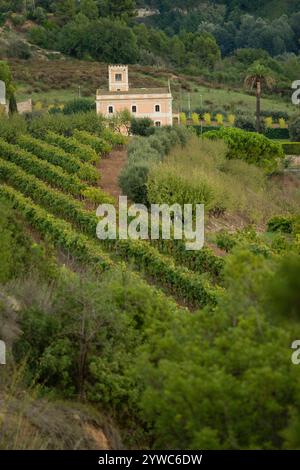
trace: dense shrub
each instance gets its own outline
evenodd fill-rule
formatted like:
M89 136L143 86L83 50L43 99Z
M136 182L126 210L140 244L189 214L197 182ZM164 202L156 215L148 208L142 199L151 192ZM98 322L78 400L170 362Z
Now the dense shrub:
M155 131L155 129L153 125L153 121L149 118L145 117L147 118L133 118L131 121L130 133L134 135L147 136L148 136L152 135Z
M291 122L289 126L289 131L291 140L295 142L300 142L300 117L298 116L291 121Z
M147 204L148 200L147 195L147 183L149 171L149 164L145 161L140 161L142 162L137 162L127 165L121 173L119 177L119 183L123 193L127 195L131 201L138 202L138 203Z
M240 159L246 161L247 163L254 164L263 168L269 172L274 171L278 165L278 159L284 158L284 154L281 145L273 142L260 134L244 131L240 129L228 128L224 128L216 132L212 131L205 134L205 137L211 139L223 139L228 146L227 159Z
M275 216L270 219L269 220L267 224L268 230L270 232L275 232L292 233L295 220L295 218L291 216Z
M22 134L26 133L26 121L22 116L15 114L11 116L7 116L0 113L0 138L4 139L10 142L15 142L17 137Z
M299 156L300 154L300 141L298 142L286 142L282 143L282 147L286 155L295 155Z
M289 139L290 135L289 130L288 128L269 128L265 130L264 134L267 138L272 139Z
M253 117L249 115L237 115L235 122L235 126L243 130L251 132L255 132L256 129L254 117Z
M172 146L179 145L184 145L187 141L189 133L188 129L177 126L173 128L165 128L157 129L155 133L149 137L143 137L137 136L128 144L128 164L123 169L119 177L119 183L123 193L129 196L135 203L147 203L147 181L150 168L153 163L157 163L163 160L164 156L169 153Z
M67 136L71 136L75 129L89 132L99 136L101 136L104 126L104 121L102 117L93 112L89 112L85 113L78 113L70 115L58 114L53 115L49 114L44 114L35 119L34 116L27 115L28 122L27 125L28 131L35 136L41 138L49 131L50 131Z
M76 100L68 102L64 107L63 109L63 113L67 115L71 114L80 113L84 113L97 110L96 109L94 100L84 99L76 99Z

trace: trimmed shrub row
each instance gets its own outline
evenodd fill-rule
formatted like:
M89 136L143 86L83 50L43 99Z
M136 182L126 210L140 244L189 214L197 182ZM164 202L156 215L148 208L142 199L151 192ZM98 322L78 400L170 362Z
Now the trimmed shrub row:
M68 220L76 223L77 227L83 232L95 235L97 220L95 215L93 219L91 213L83 208L80 202L68 195L52 188L34 176L29 174L21 169L13 163L4 160L0 158L0 180L9 184L26 196L31 198L34 202L42 206L57 216L66 218Z
M162 253L172 256L177 263L186 266L187 268L200 274L209 273L216 282L221 277L224 266L224 258L215 255L211 249L207 247L202 248L201 250L191 251L186 250L184 241L180 240L168 240L161 239L157 240L151 240L151 244L155 247Z
M86 162L95 163L99 161L99 157L93 148L87 145L83 144L74 138L72 137L65 137L62 135L57 134L53 132L49 132L44 135L44 140L50 144L57 146L62 149L66 152L72 154L81 160L81 161Z
M281 144L284 152L287 155L295 155L300 156L300 142L287 142Z
M144 241L122 240L108 240L102 242L109 249L119 256L128 260L133 261L140 269L144 269L147 274L154 278L176 294L183 297L186 302L199 306L203 306L216 301L216 290L212 287L208 281L203 279L196 274L189 272L186 268L177 267L171 258L167 258L161 254L153 247ZM74 224L82 231L92 237L95 237L98 220L94 214L87 211L82 207L80 203L75 201L70 197L58 191L53 190L33 176L27 174L15 165L0 159L0 178L8 183L25 195L30 197L34 202L40 204L54 214L60 217L62 216Z
M75 174L82 180L93 184L97 182L99 178L99 174L97 170L88 163L82 163L79 158L69 155L65 151L47 143L26 135L22 135L17 140L17 144L22 148L32 153L38 157L54 165L59 166L67 172L71 174Z
M83 183L74 175L70 175L66 173L60 168L51 164L46 161L42 160L23 149L15 145L10 144L0 139L0 153L1 157L16 164L29 173L57 188L74 196L81 198L85 198L96 204L107 202L112 202L112 198L105 194L101 189L90 187Z
M55 217L50 214L45 210L33 203L31 199L25 197L20 193L14 189L6 185L0 185L0 196L11 202L14 208L18 210L27 221L35 229L46 239L51 241L55 246L64 250L72 254L78 261L91 264L100 272L112 267L113 263L109 257L103 252L98 245L87 238L87 237L73 230L69 223Z
M80 142L91 147L100 155L105 155L110 153L112 149L112 145L103 139L99 137L95 136L91 134L86 131L82 131L77 129L75 129L73 133L73 137Z
M289 129L287 128L267 128L264 133L265 136L270 139L288 139L290 138Z

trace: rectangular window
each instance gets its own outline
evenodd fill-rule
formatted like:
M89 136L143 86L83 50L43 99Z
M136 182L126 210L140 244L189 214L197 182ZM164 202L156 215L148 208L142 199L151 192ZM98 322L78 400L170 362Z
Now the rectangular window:
M137 107L138 106L134 105L132 107L132 113L136 113L137 111Z
M160 105L155 105L155 112L160 112Z
M113 106L109 106L108 109L109 114L113 114L114 111Z
M121 82L122 80L122 74L117 73L116 75L115 73L115 81L117 82Z
M155 124L156 127L161 127L161 122L160 121L156 121Z

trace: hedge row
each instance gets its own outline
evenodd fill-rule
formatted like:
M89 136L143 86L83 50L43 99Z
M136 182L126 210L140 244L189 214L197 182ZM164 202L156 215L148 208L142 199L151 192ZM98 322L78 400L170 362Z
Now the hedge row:
M103 139L93 135L85 131L83 131L75 129L73 135L74 138L80 142L91 147L100 155L105 155L111 152L112 148L112 145Z
M288 139L290 138L289 129L287 128L266 128L264 132L265 137L266 137L270 139ZM218 131L222 129L224 129L224 127L216 126L202 126L202 134L212 131ZM196 131L197 135L201 135L201 126L199 125L194 125L192 126L195 131Z
M149 244L141 240L118 240L114 242L109 240L107 242L112 250L123 258L129 261L134 261L135 264L149 276L156 280L159 285L166 286L169 290L189 304L199 307L203 307L208 304L215 304L217 300L217 296L221 289L218 287L213 287L209 281L183 267L176 266L173 259L162 254Z
M270 139L288 139L290 138L289 129L287 128L267 128L264 133L265 136Z
M107 195L99 188L92 188L83 183L74 175L70 175L64 172L61 168L44 161L15 145L10 144L0 139L0 153L1 157L16 164L26 171L53 186L76 197L83 197L94 203L112 202L112 198Z
M6 185L0 185L0 195L11 202L14 208L21 212L25 219L44 237L53 243L56 247L61 248L67 252L71 253L78 261L91 264L99 271L103 271L113 266L113 262L100 248L97 244L91 241L85 236L75 231L69 223L57 218L50 214L45 210L34 204L31 199L25 197L20 193L14 189Z
M43 160L45 160L54 165L59 166L67 172L71 174L75 174L82 180L93 184L97 182L99 178L99 174L97 170L88 163L82 163L79 158L69 155L65 151L47 143L26 135L22 135L17 140L17 144L22 148L32 153Z
M152 240L151 244L157 248L162 253L172 256L176 262L187 267L187 268L200 274L209 273L214 280L218 281L222 274L224 266L224 258L215 255L211 249L207 247L205 247L200 250L190 251L186 249L185 242L182 240L168 240L161 239L157 240Z
M287 142L281 144L284 152L287 155L295 155L300 156L300 142Z
M26 196L31 198L34 202L42 206L57 216L66 218L68 220L76 223L77 227L83 232L95 235L97 220L95 215L93 220L91 212L83 208L81 203L68 195L52 188L34 176L29 174L21 169L13 163L4 160L0 158L0 181L5 182L12 186L17 190L21 192Z
M99 157L94 149L87 145L83 144L74 138L72 137L66 137L49 131L43 136L44 140L50 144L57 146L62 149L66 152L72 154L81 160L81 161L86 162L95 163L99 161Z
M133 261L149 275L167 287L172 291L185 299L188 303L202 306L216 301L216 291L207 280L204 280L196 274L189 272L186 268L177 267L172 259L162 255L154 248L144 241L122 240L108 240L103 242L107 248L123 258ZM0 178L8 183L25 195L30 197L34 202L40 204L54 214L60 217L63 216L78 227L82 231L92 237L95 237L98 220L94 214L87 211L78 202L74 201L71 197L50 188L33 176L29 175L13 164L0 159Z

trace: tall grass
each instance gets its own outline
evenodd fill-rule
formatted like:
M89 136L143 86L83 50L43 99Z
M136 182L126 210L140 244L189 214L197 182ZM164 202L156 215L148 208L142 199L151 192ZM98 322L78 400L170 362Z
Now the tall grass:
M257 224L264 223L266 219L274 214L296 212L300 202L300 192L298 187L282 187L277 180L268 178L260 168L240 160L227 160L225 156L227 151L225 142L202 140L194 135L185 148L178 146L172 150L163 163L155 166L151 169L148 182L148 198L151 203L183 204L188 203L204 203L206 210L212 214L219 214L230 213L245 217L245 222Z

